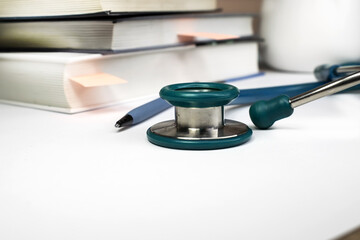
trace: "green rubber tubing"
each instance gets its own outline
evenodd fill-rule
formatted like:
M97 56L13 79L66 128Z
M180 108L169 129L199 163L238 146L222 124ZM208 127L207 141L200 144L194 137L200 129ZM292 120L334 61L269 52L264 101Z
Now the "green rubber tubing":
M281 119L291 116L294 110L291 106L288 95L281 95L277 97L266 101L259 101L255 103L251 106L249 111L251 120L257 128L262 129L267 129L271 127L275 122Z
M185 107L204 108L221 106L226 105L229 103L239 95L239 90L235 87L229 84L217 83L192 82L190 83L184 83L169 85L162 88L160 92L160 97L176 107Z
M160 146L170 148L188 150L207 150L227 148L237 146L246 142L251 138L252 134L252 130L247 127L247 131L240 135L234 137L219 139L204 139L200 140L196 139L190 140L192 139L180 139L162 136L156 134L152 132L150 128L147 131L147 136L149 141L154 144Z

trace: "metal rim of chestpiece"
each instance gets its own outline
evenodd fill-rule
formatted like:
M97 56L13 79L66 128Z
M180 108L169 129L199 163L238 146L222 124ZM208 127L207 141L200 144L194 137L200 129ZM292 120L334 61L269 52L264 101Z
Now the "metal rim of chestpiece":
M239 90L235 87L231 85L219 83L182 83L167 86L161 89L160 96L171 104L175 106L175 119L159 123L149 128L147 132L148 140L152 143L160 146L177 149L204 150L226 148L239 145L249 140L252 134L252 130L246 125L240 122L224 119L224 106L238 96Z

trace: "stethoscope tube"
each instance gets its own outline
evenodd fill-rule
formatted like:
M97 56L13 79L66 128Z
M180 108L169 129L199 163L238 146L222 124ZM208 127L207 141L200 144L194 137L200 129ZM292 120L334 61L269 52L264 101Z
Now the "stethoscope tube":
M335 81L340 78L345 77L353 73L360 71L360 63L356 62L346 63L335 65L321 65L314 69L314 74L319 82L297 84L271 87L248 89L240 90L240 94L238 98L231 102L230 105L251 104L261 100L268 100L275 97L280 95L285 94L290 98L316 88ZM359 89L359 87L355 87L350 89L353 90Z
M262 100L267 100L275 97L282 94L285 94L291 97L295 96L304 92L320 86L324 84L324 82L314 82L312 83L305 83L301 84L287 85L271 87L248 89L240 90L239 96L231 102L230 101L229 105L239 105L244 104L242 105L252 104L257 101Z

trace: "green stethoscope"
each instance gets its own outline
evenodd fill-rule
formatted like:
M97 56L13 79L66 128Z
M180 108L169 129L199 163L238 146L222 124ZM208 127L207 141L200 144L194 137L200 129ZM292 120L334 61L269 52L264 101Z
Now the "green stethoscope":
M239 91L236 87L228 84L218 83L185 83L170 85L161 89L159 96L174 106L175 106L175 119L156 124L149 128L147 132L148 139L151 143L168 148L199 150L227 148L239 145L249 140L252 135L252 131L248 126L241 122L225 119L224 114L224 106L228 104L239 96ZM326 78L336 79L318 87L290 98L286 95L281 95L273 99L257 101L250 108L250 117L255 126L261 129L266 129L272 126L276 121L290 116L293 112L294 108L322 97L336 93L350 88L360 84L360 66L352 64L345 64L341 65L329 66L323 65L314 70L317 78L323 80Z

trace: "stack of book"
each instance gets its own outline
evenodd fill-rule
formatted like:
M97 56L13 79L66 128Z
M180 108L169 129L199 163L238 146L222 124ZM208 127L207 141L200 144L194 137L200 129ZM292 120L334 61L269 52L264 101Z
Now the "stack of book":
M108 0L56 1L30 0L26 2L19 0L0 0L0 101L8 103L70 113L78 112L125 101L144 96L157 94L163 86L174 83L196 81L219 81L241 77L258 72L258 60L257 39L253 34L252 25L253 15L222 14L216 11L216 0L136 0Z

